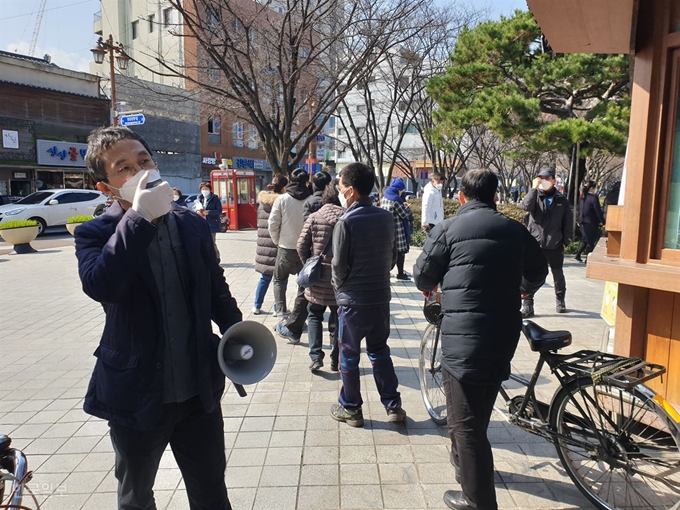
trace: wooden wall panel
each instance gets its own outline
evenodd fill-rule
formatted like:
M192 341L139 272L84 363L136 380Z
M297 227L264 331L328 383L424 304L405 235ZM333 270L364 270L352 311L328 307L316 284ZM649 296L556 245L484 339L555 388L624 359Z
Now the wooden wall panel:
M669 360L667 365L668 371L666 378L667 380L665 398L676 405L680 405L680 294L675 294L675 301L672 316L673 318L672 329L670 337L670 347Z
M680 302L675 293L652 290L649 293L645 358L648 361L666 366L668 368L669 364L671 340L674 313L674 306L676 301ZM665 395L668 383L668 376L650 381L648 385L660 394Z

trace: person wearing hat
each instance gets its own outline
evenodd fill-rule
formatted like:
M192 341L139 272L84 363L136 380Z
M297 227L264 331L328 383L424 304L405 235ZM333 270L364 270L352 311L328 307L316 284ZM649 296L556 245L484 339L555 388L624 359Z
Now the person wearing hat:
M405 189L405 184L401 179L395 178L387 189L386 187L381 203L381 207L393 215L395 230L395 237L397 244L397 272L396 279L401 280L410 280L409 276L404 270L405 255L409 250L410 240L412 232L413 218L413 214L408 205L402 196Z
M521 208L527 212L527 227L532 235L539 243L548 262L553 276L556 299L556 312L561 313L566 313L565 297L566 293L566 282L563 270L564 250L573 239L573 214L568 199L555 188L556 179L554 169L545 169L534 179L532 188L528 192L520 204ZM522 294L522 314L525 319L534 315L534 294Z

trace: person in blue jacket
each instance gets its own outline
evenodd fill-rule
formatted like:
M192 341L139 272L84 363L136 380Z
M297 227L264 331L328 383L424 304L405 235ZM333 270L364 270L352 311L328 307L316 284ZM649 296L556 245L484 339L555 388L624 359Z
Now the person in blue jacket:
M217 361L217 348L220 338L213 333L211 319L222 333L243 318L217 261L209 226L201 217L173 202L172 191L167 182L162 182L148 144L136 133L123 127L106 127L93 131L88 138L87 166L99 190L117 199L106 213L79 227L75 233L75 249L82 288L88 296L102 304L105 320L102 337L93 355L97 358L84 401L84 412L108 421L115 457L115 475L118 481L118 509L155 509L153 485L163 452L170 445L185 482L190 507L214 510L231 510L224 477L226 467L223 418L220 403L226 381Z
M222 213L222 207L221 202L218 196L212 193L211 183L205 182L200 185L200 193L198 200L201 206L197 211L198 214L204 217L207 221L211 231L218 262L220 261L220 253L216 244L216 233L221 232L221 226L220 217Z

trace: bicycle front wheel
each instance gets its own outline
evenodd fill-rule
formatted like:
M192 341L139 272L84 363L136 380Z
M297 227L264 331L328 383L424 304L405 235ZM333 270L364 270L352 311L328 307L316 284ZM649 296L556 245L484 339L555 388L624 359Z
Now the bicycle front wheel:
M432 420L437 424L442 425L446 423L446 400L443 387L441 359L441 349L439 341L435 347L437 332L437 327L430 323L425 330L421 343L419 362L419 373L421 393L426 408Z
M552 430L558 433L555 443L558 455L569 476L582 493L597 507L604 510L654 509L659 510L677 509L680 501L680 430L677 423L654 399L654 393L643 385L629 390L605 384L593 385L592 380L586 377L574 380L556 393L550 411L550 425Z

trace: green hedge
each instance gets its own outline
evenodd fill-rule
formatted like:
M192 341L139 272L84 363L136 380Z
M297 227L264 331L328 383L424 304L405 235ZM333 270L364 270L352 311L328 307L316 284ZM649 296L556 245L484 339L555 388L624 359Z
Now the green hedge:
M408 202L413 213L414 219L414 232L411 238L411 246L420 247L424 245L426 238L426 233L421 229L422 206L422 201L419 199L411 199ZM505 203L497 205L498 211L512 219L524 224L524 215L527 213L514 204ZM454 216L460 206L460 201L451 199L444 199L444 214L446 219Z
M6 221L0 224L0 230L20 228L36 226L38 225L37 221L33 220L12 220L10 221Z
M77 215L79 216L74 216L67 219L67 223L69 224L78 223L83 223L89 221L93 219L93 216L89 215Z

